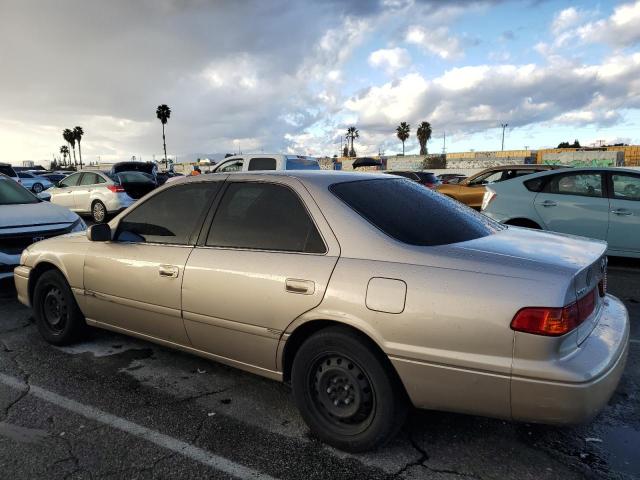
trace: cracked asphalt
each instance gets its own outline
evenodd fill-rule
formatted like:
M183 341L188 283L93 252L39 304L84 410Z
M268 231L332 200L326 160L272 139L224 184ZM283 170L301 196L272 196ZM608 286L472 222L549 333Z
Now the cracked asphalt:
M56 348L42 341L32 321L30 311L18 303L10 282L0 283L0 479L71 479L232 478L233 468L244 468L242 476L289 479L369 478L374 479L508 479L640 478L640 396L640 262L612 258L609 273L609 291L623 299L632 317L632 345L622 382L606 408L592 423L570 428L514 423L486 418L429 411L415 411L396 440L377 452L353 455L327 447L309 435L286 386L215 363L135 339L96 329L88 340L72 347Z

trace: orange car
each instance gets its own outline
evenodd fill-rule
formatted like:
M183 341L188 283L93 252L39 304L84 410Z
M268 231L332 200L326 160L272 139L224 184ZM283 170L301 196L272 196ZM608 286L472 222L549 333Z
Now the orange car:
M480 209L485 191L485 185L506 180L517 177L551 169L558 168L557 166L537 164L531 164L527 165L509 165L492 167L484 170L463 180L458 184L443 184L435 188L438 192L455 199L479 211Z

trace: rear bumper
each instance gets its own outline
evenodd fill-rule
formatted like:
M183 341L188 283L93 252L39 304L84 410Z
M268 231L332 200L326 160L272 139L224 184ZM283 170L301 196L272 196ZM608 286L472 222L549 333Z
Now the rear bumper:
M513 376L511 382L511 398L512 418L516 420L555 424L575 424L590 420L605 406L617 387L625 366L629 345L629 320L628 313L621 301L614 297L608 295L598 324L576 351L560 362L550 366L550 376L563 376L571 377L573 381L551 381L543 379L524 378Z

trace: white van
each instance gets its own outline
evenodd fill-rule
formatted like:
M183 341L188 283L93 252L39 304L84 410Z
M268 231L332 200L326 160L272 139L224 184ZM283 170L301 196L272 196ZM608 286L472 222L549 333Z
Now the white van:
M226 158L216 165L212 171L214 173L222 173L254 171L285 170L320 170L320 166L317 159L313 157L297 155L267 154L262 153L260 154L253 154L239 155Z

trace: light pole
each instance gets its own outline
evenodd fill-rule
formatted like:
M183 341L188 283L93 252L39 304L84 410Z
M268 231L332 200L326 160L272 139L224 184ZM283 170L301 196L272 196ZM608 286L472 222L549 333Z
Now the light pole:
M502 131L502 143L501 150L504 151L504 138L505 130L508 125L508 123L503 123L502 125L501 123Z

